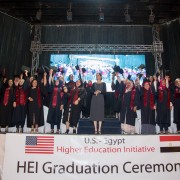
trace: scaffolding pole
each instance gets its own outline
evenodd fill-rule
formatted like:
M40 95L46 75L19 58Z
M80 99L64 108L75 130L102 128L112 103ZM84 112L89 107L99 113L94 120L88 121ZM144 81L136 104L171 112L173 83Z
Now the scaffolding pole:
M36 73L39 66L39 58L40 50L41 34L41 26L37 25L34 28L34 39L31 43L31 47L30 51L32 52L32 60L31 71L31 75L34 75Z
M161 78L163 76L162 63L162 58L161 54L163 51L163 44L161 40L160 42L160 37L159 33L160 31L160 27L158 25L154 25L152 31L153 29L153 53L155 61L155 72L160 74Z

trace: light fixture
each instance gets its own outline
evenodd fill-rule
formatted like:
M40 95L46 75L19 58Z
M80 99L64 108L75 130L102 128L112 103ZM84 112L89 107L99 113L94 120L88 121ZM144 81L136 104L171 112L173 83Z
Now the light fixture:
M104 13L103 13L101 8L100 7L99 14L99 21L104 21Z
M152 23L150 24L154 23L155 17L154 13L153 12L153 6L149 6L149 8L151 11L150 15L149 16L149 23Z
M128 22L132 22L132 20L128 10L129 10L128 4L125 9L125 14L124 12L125 18L125 22L130 23Z
M39 9L36 13L36 20L41 21L42 15L42 9L41 11L42 4L40 4L40 8Z
M68 21L72 21L72 13L71 8L71 4L70 2L70 6L68 10L67 11L67 19Z

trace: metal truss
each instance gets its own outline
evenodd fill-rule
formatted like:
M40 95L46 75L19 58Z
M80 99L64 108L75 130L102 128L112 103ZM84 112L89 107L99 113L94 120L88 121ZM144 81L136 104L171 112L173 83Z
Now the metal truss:
M57 52L69 52L78 53L82 52L97 53L113 53L111 54L120 53L146 53L148 52L153 53L155 60L155 64L156 72L158 72L162 63L161 53L163 52L163 44L161 40L160 42L158 26L154 26L153 29L153 44L151 45L132 45L126 44L128 45L122 44L124 45L118 44L41 44L41 26L37 25L39 26L35 26L34 33L34 39L31 43L31 52L33 53L32 57L32 61L31 74L35 74L39 65L39 54L44 51Z
M32 60L31 71L31 75L34 75L36 73L39 66L39 52L33 52L32 55Z
M161 40L160 42L160 36L159 34L160 30L159 26L155 25L153 27L153 53L155 61L155 71L156 73L159 72L162 78L163 74L163 71L161 70L162 62L162 58L161 54L163 51L163 44Z
M110 44L42 44L38 41L32 41L31 46L31 50L32 52L37 51L41 52L42 51L49 51L54 52L58 51L67 52L94 52L98 53L96 52L102 53L100 52L112 53L116 53L120 52L127 53L137 53L152 52L153 50L153 45L128 45ZM158 44L156 44L156 48L162 48L157 46L159 46L159 44Z
M41 38L41 26L38 25L34 27L34 41L31 42L31 49L30 49L32 53L32 60L31 71L31 75L34 75L37 71L38 66L39 68L39 58L40 50L38 45L40 44Z

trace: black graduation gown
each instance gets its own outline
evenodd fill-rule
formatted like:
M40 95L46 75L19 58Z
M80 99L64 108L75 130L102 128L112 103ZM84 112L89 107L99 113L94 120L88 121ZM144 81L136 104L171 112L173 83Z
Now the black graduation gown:
M22 128L24 127L27 111L27 92L29 84L29 77L28 79L26 76L25 81L22 87L16 87L14 91L14 95L13 95L14 97L13 102L17 102L16 101L20 102L20 90L22 90L23 91L25 95L24 99L25 103L25 105L16 104L16 106L13 110L13 115L12 120L13 124L17 127L21 126ZM17 97L16 98L16 94L17 92L19 96Z
M114 84L113 82L111 85L112 90L115 90L114 95L114 102L113 106L115 106L113 108L115 113L119 113L121 108L121 102L122 104L121 99L121 92L120 92L123 87L124 89L124 83L123 82L119 83L116 79L116 83Z
M151 109L150 102L150 96L151 92L154 98L154 106L155 104L155 92L152 88L152 90L148 90L148 91L143 88L141 90L141 107L140 105L141 109L141 124L149 124L154 125L156 124L155 119L155 109ZM147 106L144 106L144 92L148 94L146 96L147 98Z
M46 92L45 97L43 99L43 105L47 107L49 107L51 99L52 93L54 86L52 80L50 84L49 82L49 76L47 76Z
M7 126L9 127L13 126L12 123L13 105L13 87L10 88L8 101L7 105L4 105L3 101L4 99L6 89L10 87L4 87L0 90L2 90L2 96L0 104L0 126L3 128Z
M71 97L70 93L64 93L63 97L64 101L64 108L63 117L63 121L62 121L65 125L68 120L69 113L69 109L70 101L69 103L70 99L69 101L67 100L71 98L70 95Z
M124 123L130 125L135 126L135 120L137 116L136 112L133 111L135 110L131 109L130 105L131 99L131 95L132 91L128 91L130 92L124 93L124 95L122 97L122 101L120 115L120 119L121 123ZM135 93L134 103L134 107L137 106L138 106L139 102L138 95L139 94Z
M15 126L16 124L16 127L19 127L20 124L22 128L24 127L26 115L27 109L27 92L25 92L25 91L22 87L22 92L23 90L26 95L25 96L25 105L16 104L16 106L13 111L13 116L12 121ZM20 88L18 88L14 93L14 102L19 101L20 101L19 97L20 98L19 96L17 100L16 93L18 93L20 97L20 89Z
M92 93L92 86L89 86L85 88L85 94L86 92L85 97L82 109L83 117L84 115L87 119L90 115L90 109L91 105Z
M60 124L62 115L62 110L60 110L60 106L63 105L64 105L63 95L61 98L61 90L62 89L58 88L57 99L56 106L54 107L52 106L53 96L53 90L51 94L49 108L47 118L47 122L51 124L57 125Z
M158 98L157 103L157 116L156 121L158 125L166 124L166 125L170 126L170 110L167 105L168 101L168 92L165 88L165 90L163 90L163 98L161 103Z
M179 87L175 87L174 94L173 95L173 99L174 113L174 121L173 122L177 124L180 124L180 88Z
M27 114L28 118L27 119L27 126L30 127L35 124L38 124L38 128L39 127L44 125L44 118L43 101L43 95L47 94L46 93L46 90L44 84L43 86L42 84L38 87L33 89L31 86L29 89L27 98L31 97L34 100L32 101L28 101L28 107L27 112L28 110ZM40 107L39 108L38 101L38 88L40 89L40 98L39 96L41 103ZM32 117L35 117L35 122L33 122L34 118Z
M70 121L70 127L77 127L78 122L79 122L81 110L82 108L82 104L84 100L85 96L85 89L83 88L77 88L73 90L71 100L71 109L69 123ZM77 104L79 105L75 105L73 102L78 99L79 98L81 99L79 103ZM76 99L75 100L76 96L75 96L77 92L78 90L78 98Z

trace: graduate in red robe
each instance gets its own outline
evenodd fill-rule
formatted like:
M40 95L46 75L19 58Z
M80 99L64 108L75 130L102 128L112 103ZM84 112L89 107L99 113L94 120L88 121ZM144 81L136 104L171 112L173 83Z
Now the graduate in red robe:
M114 111L116 114L116 118L119 118L121 106L121 103L120 90L124 85L122 81L119 76L119 73L116 73L112 75L112 79L111 88L114 92L114 102L113 107L114 105ZM117 79L116 80L114 84L115 75Z
M73 134L76 134L76 130L78 122L80 118L80 114L82 109L82 104L84 100L85 96L85 90L83 86L82 79L81 81L80 79L76 81L76 86L71 90L68 98L68 102L66 108L64 110L64 118L63 122L67 123L66 124L66 132L64 133L68 134L69 132L69 126L73 128Z
M28 97L27 95L28 101L28 108L27 117L28 115L27 121L28 119L27 123L28 127L31 127L31 132L34 133L32 132L38 133L38 127L43 126L44 124L44 119L43 102L43 94L45 97L46 93L46 86L47 82L46 73L44 73L43 77L41 80L40 84L37 83L39 82L35 79L33 80L31 84L32 84L28 91Z
M173 97L174 114L174 122L177 126L177 133L180 134L180 78L177 78L175 81L175 87Z
M53 87L50 99L49 109L47 117L47 122L51 124L51 133L54 133L54 126L57 125L57 129L56 134L59 134L60 132L60 125L61 121L62 113L64 102L63 100L64 92L63 92L61 87L59 87L60 83L59 85L59 79L57 79L56 81L55 79L54 89Z
M126 85L124 91L122 95L122 101L120 114L121 128L124 133L130 134L134 134L135 132L135 120L137 116L136 112L137 108L139 105L139 96L136 91L136 89L132 81L127 79L125 83Z
M14 90L14 94L13 107L14 108L13 113L13 119L12 117L13 124L17 125L16 126L16 132L19 133L23 133L23 129L24 127L25 121L27 110L27 92L29 84L29 78L26 78L26 82L24 79L21 79L20 78L18 87Z
M12 120L13 106L13 80L11 79L10 80L9 78L7 87L5 86L4 85L1 89L1 92L2 96L0 104L0 130L1 132L1 127L4 128L5 128L5 132L8 132L8 126L9 128L12 124Z
M141 89L141 123L141 133L144 134L155 134L156 132L156 127L155 129L156 124L155 119L155 111L156 107L155 102L155 90L153 86L151 86L150 81L146 80L143 83L143 87Z
M168 80L162 79L160 82L160 84L158 90L157 108L157 117L156 121L160 128L160 134L164 134L162 133L168 134L168 128L170 125L171 119L170 112L172 108L172 104L170 91L169 87L166 87L167 81Z

